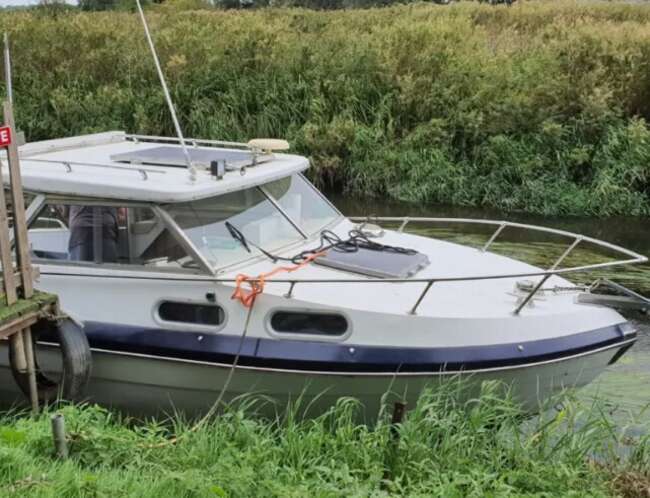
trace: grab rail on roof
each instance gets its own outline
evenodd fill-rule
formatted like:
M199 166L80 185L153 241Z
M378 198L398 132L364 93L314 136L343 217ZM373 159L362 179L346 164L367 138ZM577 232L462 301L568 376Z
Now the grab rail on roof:
M455 277L423 278L370 278L338 279L266 279L266 283L289 283L289 289L285 297L292 298L297 284L326 283L346 284L397 283L425 283L424 288L408 313L415 315L418 308L434 283L449 282L493 280L530 277L542 277L517 305L513 311L513 315L519 315L522 310L536 295L551 276L579 273L622 265L645 263L648 258L635 252L601 240L568 231L514 222L478 219L454 218L407 217L349 217L351 221L376 223L380 222L401 223L397 231L402 232L409 223L453 223L490 225L498 227L479 251L486 252L506 227L511 227L560 235L573 239L567 248L548 270L542 270L533 272L509 273ZM614 261L584 265L567 268L558 267L580 243L590 243L625 255L629 259L619 259ZM215 281L225 283L236 283L236 279L216 278ZM254 283L258 279L249 279Z
M207 139L185 138L185 142L192 145L193 147L197 147L200 145L204 145L220 147L234 147L249 150L255 154L259 153L250 147L247 143L226 141L211 140ZM166 143L180 143L180 140L176 137L153 136L133 134L125 134L125 139L136 143L141 142Z
M65 168L67 173L72 173L72 166L78 166L123 170L140 173L143 181L148 180L148 173L161 174L165 174L166 172L162 170L150 169L132 165L128 166L127 165L121 166L117 164L110 164L86 162L71 161L65 160L27 158L24 162L35 162L61 164Z

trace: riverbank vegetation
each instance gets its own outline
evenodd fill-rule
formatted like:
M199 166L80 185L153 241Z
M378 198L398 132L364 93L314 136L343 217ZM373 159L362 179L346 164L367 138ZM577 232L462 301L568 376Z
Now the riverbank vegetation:
M320 12L300 9L264 9L249 11L179 10L171 4L151 8L148 14L186 135L234 140L263 136L288 138L296 151L310 156L314 166L311 176L319 183L353 195L376 196L413 202L481 206L559 215L650 215L650 7L615 3L522 2L510 8L466 2L447 6L413 4L376 9ZM67 9L58 16L26 11L0 14L0 29L9 31L13 44L17 122L31 140L122 128L137 133L174 134L137 17L129 12L84 13Z
M250 399L194 431L186 421L140 423L94 406L66 406L58 410L66 417L71 456L66 462L54 459L48 412L35 419L7 413L0 420L0 488L2 496L39 497L197 497L316 496L320 497L417 496L643 496L649 484L650 449L648 437L632 438L615 426L598 403L585 407L567 399L543 416L527 420L516 404L496 394L495 385L486 385L479 398L462 402L457 390L448 388L426 393L398 429L399 439L395 444L386 416L370 427L356 422L359 408L353 400L344 399L328 412L310 421L291 414L267 421L252 414L255 403Z

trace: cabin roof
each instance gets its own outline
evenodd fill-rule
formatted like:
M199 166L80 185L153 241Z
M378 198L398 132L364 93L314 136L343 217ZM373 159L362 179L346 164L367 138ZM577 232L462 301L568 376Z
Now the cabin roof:
M120 154L140 154L148 149L161 148L161 143L134 139L120 130L103 133L31 143L19 147L23 187L25 191L70 196L161 203L185 202L223 194L266 183L304 170L310 166L306 157L287 154L268 154L264 156L265 161L245 169L245 175L238 170L227 171L222 179L218 180L205 168L199 166L194 182L190 178L189 170L185 167L127 163L115 161L110 157ZM223 152L225 156L237 150L233 148L206 146L202 144L197 148ZM0 156L3 160L3 182L8 184L8 170L4 154ZM164 147L180 149L180 144L167 142Z

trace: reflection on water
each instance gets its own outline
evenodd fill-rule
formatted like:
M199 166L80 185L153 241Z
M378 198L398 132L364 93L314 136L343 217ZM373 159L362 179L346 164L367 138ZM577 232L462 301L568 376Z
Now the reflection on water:
M472 218L513 221L561 229L586 235L619 245L645 255L650 255L650 218L618 217L598 219L584 218L556 218L522 214L504 213L495 210L444 206L426 206L366 199L360 200L334 194L328 196L343 213L350 216L403 216ZM638 326L638 342L616 364L611 366L591 385L581 390L580 397L587 400L595 396L605 401L616 417L633 417L650 423L650 318L636 313L629 317ZM515 256L536 265L545 266L566 248L566 240L525 240L521 234L509 233L502 243L494 245L493 251ZM576 280L592 281L599 276L610 277L645 295L650 295L650 263L582 277L570 277ZM480 245L494 229L464 236L457 230L447 228L423 229L421 233L473 245ZM591 248L584 247L575 253L571 259L566 261L567 266L589 262L596 262L595 258L604 256L595 254Z

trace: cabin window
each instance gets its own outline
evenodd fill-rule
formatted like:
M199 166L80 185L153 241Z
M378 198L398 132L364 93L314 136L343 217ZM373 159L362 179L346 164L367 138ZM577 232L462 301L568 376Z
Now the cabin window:
M33 257L38 260L55 260L61 262L93 264L117 264L136 265L164 269L195 268L195 264L184 249L171 234L152 209L145 207L124 207L109 205L54 204L46 204L29 226L29 238Z
M326 336L340 336L345 334L348 329L348 323L346 318L342 315L335 313L281 311L277 311L273 313L270 321L272 329L276 332L286 334L325 335Z
M158 306L158 315L161 320L169 322L174 322L201 325L209 325L216 326L220 325L224 322L225 316L224 310L220 306L211 304L203 304L182 302L164 301Z
M317 233L340 216L340 215L306 179L302 175L294 174L294 175L274 181L264 185L265 191L276 200L288 217L293 221L307 234Z

